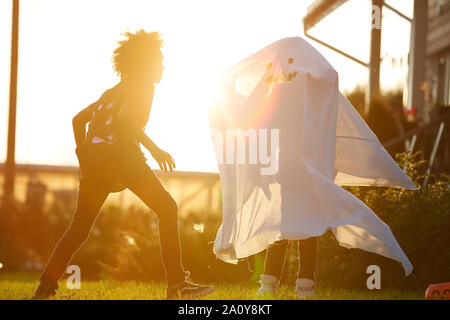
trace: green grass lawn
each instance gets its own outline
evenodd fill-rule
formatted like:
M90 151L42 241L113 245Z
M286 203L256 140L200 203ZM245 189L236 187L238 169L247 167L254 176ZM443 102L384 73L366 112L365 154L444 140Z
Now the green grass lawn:
M57 293L52 299L73 300L99 300L118 299L122 300L135 299L165 299L165 284L162 282L120 282L105 280L100 281L84 281L80 290L67 290L65 281L60 281L60 288ZM340 290L321 288L316 288L315 300L410 300L423 299L424 293L420 291L380 290L375 291L363 290L359 291L353 290ZM214 284L216 291L212 294L200 299L227 300L245 300L276 299L287 300L296 299L294 286L281 286L278 295L271 297L261 297L254 295L258 288L258 284ZM0 300L30 299L38 284L38 275L34 274L28 274L14 273L12 274L0 273Z

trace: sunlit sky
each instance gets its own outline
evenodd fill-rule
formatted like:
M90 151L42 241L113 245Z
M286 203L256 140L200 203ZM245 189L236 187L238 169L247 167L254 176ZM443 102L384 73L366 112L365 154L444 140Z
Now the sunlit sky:
M20 17L19 71L17 117L16 162L21 163L67 165L77 165L71 120L76 113L97 99L104 90L119 82L111 67L111 56L122 31L141 29L161 31L165 44L163 49L165 70L163 80L157 86L152 111L146 132L160 147L170 152L176 160L178 170L199 171L217 171L209 129L207 111L214 94L215 86L220 75L225 69L265 46L284 37L303 36L302 19L311 0L258 1L240 0L217 1L83 0L21 0ZM311 33L365 61L369 59L371 1L351 0L313 29ZM410 39L410 24L386 9L383 18L382 68L381 83L384 90L402 87L406 77L406 63ZM0 162L5 161L6 151L9 87L11 20L12 1L2 0L0 4L0 127ZM339 73L341 90L347 90L367 82L368 73L365 68L309 40L327 58ZM392 0L387 2L412 17L412 0ZM403 59L403 65L392 63L392 59ZM156 163L149 159L150 166L157 168Z

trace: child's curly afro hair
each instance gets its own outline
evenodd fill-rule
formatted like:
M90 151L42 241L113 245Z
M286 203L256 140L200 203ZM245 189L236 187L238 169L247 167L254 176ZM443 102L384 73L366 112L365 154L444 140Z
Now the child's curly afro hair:
M114 71L123 79L131 77L141 70L150 70L155 58L159 53L163 43L159 32L148 32L142 29L133 33L128 31L121 34L126 38L118 42L118 47L114 50L112 59Z

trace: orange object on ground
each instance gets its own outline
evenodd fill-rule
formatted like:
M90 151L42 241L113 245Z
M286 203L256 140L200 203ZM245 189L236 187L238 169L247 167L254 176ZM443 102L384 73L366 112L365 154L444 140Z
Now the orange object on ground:
M436 284L430 284L426 291L425 295L425 299L428 300L450 300L450 282L446 283Z

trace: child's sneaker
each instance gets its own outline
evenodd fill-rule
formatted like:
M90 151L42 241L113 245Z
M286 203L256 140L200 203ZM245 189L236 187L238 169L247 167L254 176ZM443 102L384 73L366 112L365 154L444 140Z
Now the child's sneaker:
M304 279L297 279L296 281L297 297L300 299L304 299L313 298L314 296L314 281L310 279L306 279L302 278Z
M56 283L41 282L34 295L31 299L36 300L46 299L56 294L56 290L58 289L58 284Z
M197 284L191 282L187 280L189 276L189 272L186 272L186 279L185 281L179 284L167 288L167 299L180 298L188 298L199 297L207 295L215 291L213 286L201 286Z
M278 280L275 276L269 275L261 274L259 284L260 282L261 286L257 292L257 295L270 294L275 294L278 289L279 285L279 281Z

